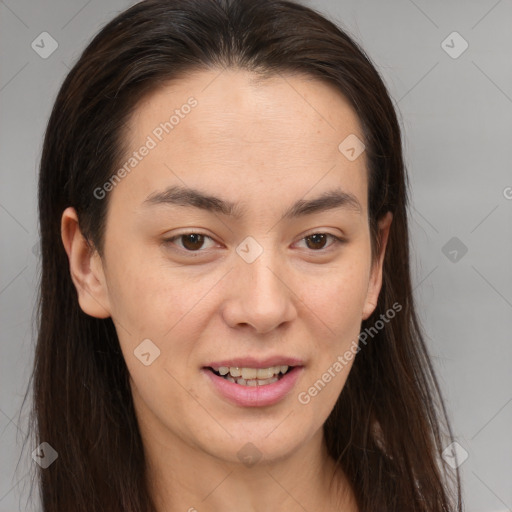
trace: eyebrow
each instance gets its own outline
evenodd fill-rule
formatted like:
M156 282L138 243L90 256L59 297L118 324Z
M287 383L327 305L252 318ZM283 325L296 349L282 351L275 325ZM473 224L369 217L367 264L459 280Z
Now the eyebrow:
M237 203L232 202L204 193L196 189L180 186L171 186L163 191L150 194L143 202L144 206L159 205L175 205L185 207L193 207L212 212L218 213L238 219L244 216L245 210ZM283 213L281 220L294 218L340 208L344 208L362 214L362 207L356 196L339 188L326 192L315 198L307 200L300 199Z

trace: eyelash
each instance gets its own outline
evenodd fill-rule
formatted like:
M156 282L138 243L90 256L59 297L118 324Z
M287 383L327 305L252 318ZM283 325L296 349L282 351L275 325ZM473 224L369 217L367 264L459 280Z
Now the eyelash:
M326 235L334 241L327 248L323 248L318 250L311 249L310 252L317 253L325 253L330 250L333 246L341 245L347 241L342 238L337 236L330 233L325 232L313 232L303 237L298 241L302 241L315 235ZM213 238L203 233L195 231L190 231L162 240L166 244L170 244L175 245L173 240L179 239L186 236L194 234L201 235L206 238L213 240ZM192 251L184 248L178 247L179 251L187 253L187 255L194 257L199 256L201 252L205 252L205 250Z

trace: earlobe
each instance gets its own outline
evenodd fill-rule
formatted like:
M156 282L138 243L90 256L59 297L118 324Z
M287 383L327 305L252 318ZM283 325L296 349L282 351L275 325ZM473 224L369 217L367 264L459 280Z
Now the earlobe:
M379 240L379 252L375 261L372 267L370 279L365 303L362 314L362 319L365 320L373 313L377 305L378 299L382 285L383 264L393 216L391 212L387 212L385 216L378 222Z
M77 213L74 208L69 207L62 213L61 224L61 236L64 247L68 256L70 273L73 282L77 291L80 308L88 315L98 318L107 318L111 316L110 308L104 272L101 259L98 253L87 241L80 230Z

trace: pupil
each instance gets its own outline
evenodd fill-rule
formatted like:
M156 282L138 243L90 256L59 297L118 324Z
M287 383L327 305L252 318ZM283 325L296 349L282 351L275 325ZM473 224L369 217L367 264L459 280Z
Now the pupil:
M306 240L314 240L313 244L320 242L321 247L314 246L309 248L314 248L318 249L319 248L323 248L325 242L326 236L325 234L315 234L308 237L306 237ZM308 244L308 246L312 245L310 244Z
M198 234L196 234L192 233L194 234L189 234L183 235L183 243L184 247L191 250L198 249L201 247L204 241L204 235ZM193 240L191 244L187 243L191 240Z

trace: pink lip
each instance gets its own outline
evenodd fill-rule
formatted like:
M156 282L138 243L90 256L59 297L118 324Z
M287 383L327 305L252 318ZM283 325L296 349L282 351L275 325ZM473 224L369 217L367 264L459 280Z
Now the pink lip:
M212 362L204 366L207 367L211 367L216 369L222 366L227 367L263 368L268 368L274 366L280 366L284 365L291 366L303 366L304 364L302 360L283 356L274 356L259 360L252 357L246 357Z
M245 386L230 382L224 378L218 376L207 368L202 368L202 372L208 377L218 392L225 398L237 405L245 407L260 407L273 405L282 400L290 393L305 368L302 366L296 366L277 381L273 383L260 386ZM244 360L244 364L220 364L220 366L243 366L255 368L273 366L277 366L279 362L275 364L265 362L266 366L255 366L254 362L247 364L248 360Z

